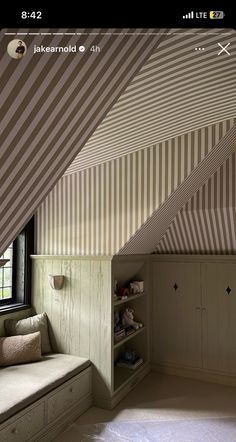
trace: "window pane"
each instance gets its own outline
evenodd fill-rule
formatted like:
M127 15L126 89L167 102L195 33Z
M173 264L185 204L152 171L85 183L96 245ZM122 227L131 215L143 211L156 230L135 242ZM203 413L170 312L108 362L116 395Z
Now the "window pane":
M10 245L10 246L0 258L1 259L8 259L9 261L2 267L0 267L0 301L6 299L8 299L12 297L12 269L13 261L12 263L13 253L13 244Z
M7 286L8 287L12 285L11 276L12 278L12 269L10 268L4 268L4 272L3 276L4 276L3 282L3 286Z
M11 288L12 287L6 287L8 288L3 288L3 297L1 298L6 299L7 299L12 297Z

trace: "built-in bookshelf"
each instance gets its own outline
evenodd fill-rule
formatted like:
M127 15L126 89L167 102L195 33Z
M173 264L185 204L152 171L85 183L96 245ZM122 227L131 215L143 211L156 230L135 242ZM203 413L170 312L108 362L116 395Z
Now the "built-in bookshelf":
M139 293L132 295L127 296L127 298L119 299L114 300L114 306L120 305L121 304L126 303L139 298L146 295L145 294L143 291L143 293Z
M132 339L138 335L139 334L146 331L146 327L145 326L141 328L129 335L117 342L114 342L114 350L115 350L127 342L131 339Z
M134 320L142 323L142 327L136 330L132 331L127 335L120 337L119 340L115 340L115 333L113 337L113 390L114 394L118 393L132 385L140 378L149 364L149 326L148 303L147 268L146 259L137 259L130 257L118 257L113 262L113 287L116 280L118 287L128 287L130 281L144 281L144 291L140 293L131 293L126 296L119 296L119 292L117 292L117 298L114 298L114 293L112 293L113 317L113 321L115 312L122 316L122 312L128 307L134 309ZM126 350L134 350L143 362L135 368L127 367L119 367L115 364L122 358ZM114 321L113 323L113 331L114 329Z

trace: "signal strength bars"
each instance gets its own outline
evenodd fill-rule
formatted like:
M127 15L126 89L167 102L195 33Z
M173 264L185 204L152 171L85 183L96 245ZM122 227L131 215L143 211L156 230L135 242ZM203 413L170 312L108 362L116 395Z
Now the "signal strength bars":
M185 15L183 15L183 19L194 19L194 11L192 11L190 12Z

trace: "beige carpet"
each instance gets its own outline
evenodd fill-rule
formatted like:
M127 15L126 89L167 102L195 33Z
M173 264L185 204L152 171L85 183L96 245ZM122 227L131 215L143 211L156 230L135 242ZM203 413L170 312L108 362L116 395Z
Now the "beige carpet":
M162 375L155 373L151 373L138 385L131 391L127 397L118 404L116 408L112 410L104 410L97 407L92 407L85 413L61 435L55 439L58 442L80 442L88 440L113 440L111 439L99 438L95 435L88 438L81 438L81 434L82 426L89 424L91 432L97 432L97 426L93 424L108 422L109 423L129 422L138 423L143 420L143 428L150 422L149 428L156 423L172 423L176 423L176 421L185 421L202 420L202 424L207 424L206 420L209 419L209 426L214 419L213 423L222 422L221 418L236 418L236 388L186 379L179 377ZM232 433L233 441L236 441L234 420L229 420L231 424L227 426L227 419L226 422L227 431ZM134 440L129 438L124 440ZM142 439L146 441L150 439Z

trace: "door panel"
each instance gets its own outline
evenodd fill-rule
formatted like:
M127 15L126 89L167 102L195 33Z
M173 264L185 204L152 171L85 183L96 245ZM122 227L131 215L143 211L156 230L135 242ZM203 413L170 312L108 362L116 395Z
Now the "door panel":
M201 367L201 297L200 274L200 263L155 262L153 265L153 317L152 321L153 327L153 360L163 364L170 363L187 366L197 367Z
M203 291L202 305L207 309L203 312L202 320L203 332L203 366L208 369L212 369L229 373L236 373L236 264L222 263L208 263L202 265L202 273L203 281L202 285Z

